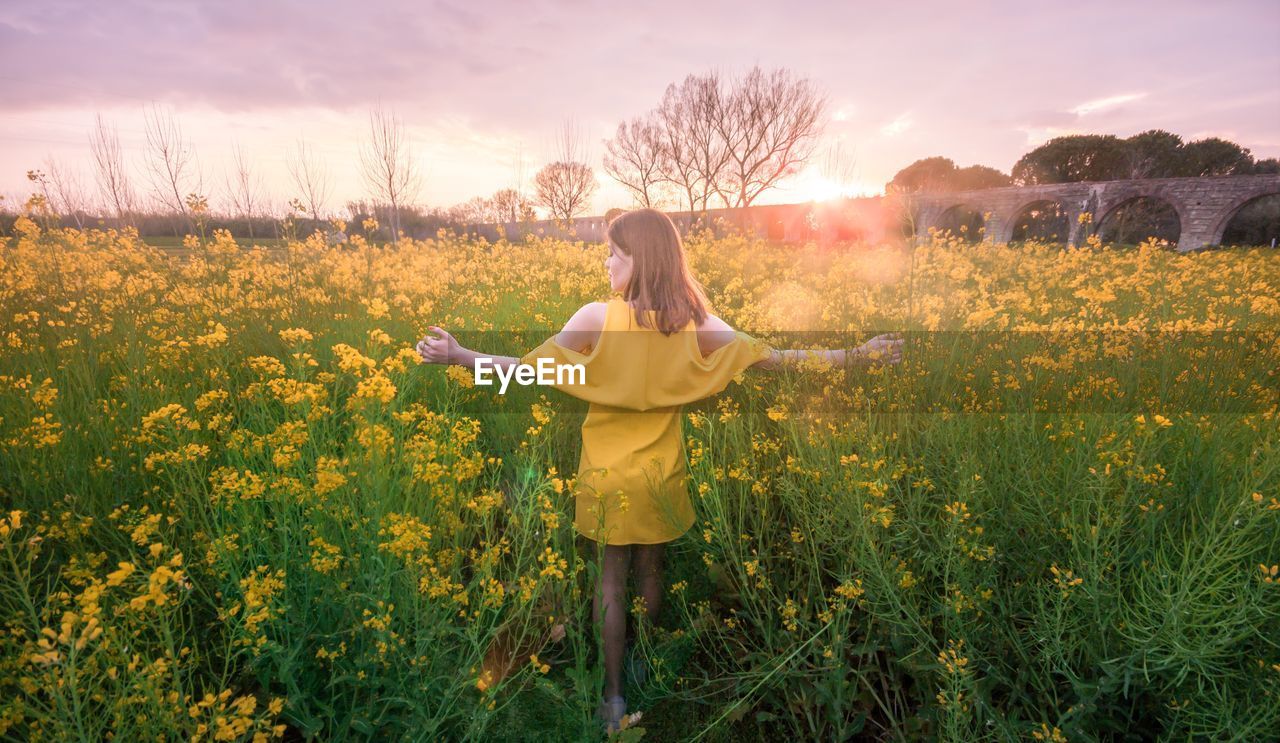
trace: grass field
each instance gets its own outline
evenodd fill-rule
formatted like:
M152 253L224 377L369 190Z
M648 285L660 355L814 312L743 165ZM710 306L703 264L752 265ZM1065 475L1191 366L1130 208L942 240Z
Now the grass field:
M688 238L689 262L725 321L780 348L856 345L877 331L905 331L904 363L888 368L747 372L720 395L686 408L685 433L697 524L668 548L667 594L659 623L637 640L652 665L648 683L625 691L647 740L935 740L1264 739L1280 728L1280 435L1280 263L1271 249L1236 249L1181 255L1153 247L968 246L940 239L924 246L776 246L741 237ZM171 264L134 239L70 231L47 234L25 219L0 257L0 499L0 736L28 740L267 739L593 740L602 675L589 602L599 555L573 532L573 483L585 404L559 392L520 387L501 397L454 368L421 365L412 345L436 324L481 352L520 355L556 331L582 303L608 297L603 247L546 240L494 244L449 238L408 242L396 249L293 243L281 262L218 239L197 260ZM506 677L493 651L497 636L513 638Z

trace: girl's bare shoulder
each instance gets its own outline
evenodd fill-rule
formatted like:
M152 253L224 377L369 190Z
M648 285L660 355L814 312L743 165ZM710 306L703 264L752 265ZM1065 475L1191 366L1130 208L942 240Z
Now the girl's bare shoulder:
M558 344L576 351L583 352L597 342L600 334L604 329L608 302L592 302L584 305L572 315L556 338Z
M699 347L704 357L733 341L735 336L735 330L718 316L708 313L706 318L696 329Z

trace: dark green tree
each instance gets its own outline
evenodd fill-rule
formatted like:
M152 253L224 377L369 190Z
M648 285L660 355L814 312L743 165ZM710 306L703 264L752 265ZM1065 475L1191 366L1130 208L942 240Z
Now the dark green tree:
M886 192L911 193L926 191L950 190L957 168L952 159L936 156L918 160L900 170L886 186Z
M1012 171L1012 178L1017 185L1034 185L1089 181L1101 181L1123 179L1128 173L1125 143L1114 135L1073 135L1052 139L1023 156L1015 165Z
M954 182L957 190L974 190L1003 187L1012 185L1012 180L1010 176L996 169L981 165L974 165L955 171Z
M1254 165L1250 151L1233 142L1215 137L1211 137L1187 143L1183 149L1183 167L1181 175L1193 177L1244 174L1252 172Z
M951 191L984 189L1011 185L1011 177L995 169L980 164L959 169L951 159L938 156L918 160L897 173L886 186L886 193L916 193L924 191Z
M1180 173L1184 154L1184 145L1180 136L1163 130L1156 129L1143 132L1132 136L1124 140L1126 156L1126 177L1132 179L1176 177Z

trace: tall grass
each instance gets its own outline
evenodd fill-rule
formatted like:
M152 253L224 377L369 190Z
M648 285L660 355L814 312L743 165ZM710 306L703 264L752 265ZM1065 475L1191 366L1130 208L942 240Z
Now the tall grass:
M650 678L625 692L646 733L660 740L798 739L1083 740L1118 737L1262 739L1279 727L1280 487L1276 432L1280 264L1262 249L1175 255L1148 244L1131 251L964 245L941 238L912 252L888 247L771 246L749 238L692 236L686 247L720 317L780 347L864 338L874 330L908 330L906 361L896 368L749 371L721 395L686 408L685 431L697 524L668 548L668 599L658 626L636 623ZM583 302L607 297L602 246L543 240L492 244L442 236L393 249L296 241L276 260L219 235L185 263L170 263L131 233L48 231L24 220L0 257L0 491L6 515L0 525L0 730L6 737L65 740L303 736L327 739L592 739L603 672L589 605L600 556L571 526L582 403L560 393L520 388L500 397L458 371L420 365L412 347L431 323L481 351L519 355L550 334Z

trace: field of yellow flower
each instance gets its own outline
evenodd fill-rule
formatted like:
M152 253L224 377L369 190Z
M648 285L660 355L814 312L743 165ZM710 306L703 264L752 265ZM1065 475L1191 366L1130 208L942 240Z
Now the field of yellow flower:
M919 247L779 246L739 236L688 238L689 261L721 318L781 349L851 346L888 329L905 332L904 363L891 367L746 372L721 395L686 408L686 445L698 524L668 548L668 594L661 621L636 639L651 664L647 682L625 692L655 740L803 739L1088 740L1118 736L1261 739L1280 729L1280 260L1266 248L1179 255L1147 243L1137 248L967 245L941 237ZM603 246L550 240L488 243L447 236L390 247L294 241L279 256L241 248L221 233L178 263L130 234L44 230L22 218L0 253L0 738L39 740L592 739L602 676L589 599L599 555L573 533L571 491L584 404L555 390L477 388L461 369L421 365L413 344L437 324L480 352L520 355L556 331L579 305L609 296Z

